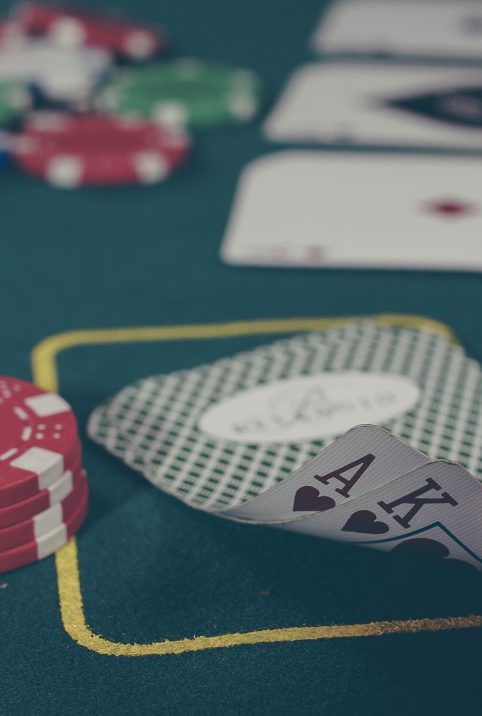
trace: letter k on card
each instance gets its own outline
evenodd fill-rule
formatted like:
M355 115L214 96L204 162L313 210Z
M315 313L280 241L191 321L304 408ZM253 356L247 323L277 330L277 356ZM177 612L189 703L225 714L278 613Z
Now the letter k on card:
M482 539L479 524L482 507L482 485L460 465L441 461L428 463L397 479L336 509L308 519L290 523L287 529L326 538L354 542L379 549L401 551L403 543L412 550L424 551L437 549L449 558L462 560L482 569Z

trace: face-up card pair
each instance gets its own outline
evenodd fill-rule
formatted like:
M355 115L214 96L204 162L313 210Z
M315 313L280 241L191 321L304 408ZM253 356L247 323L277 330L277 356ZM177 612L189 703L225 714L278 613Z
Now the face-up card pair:
M482 383L479 366L445 338L425 330L384 328L368 320L336 329L293 337L192 370L151 377L125 389L93 413L89 423L89 435L161 488L194 507L238 520L271 524L331 538L367 541L366 536L343 528L345 523L325 521L324 516L354 507L354 514L371 512L361 500L372 494L376 497L390 484L398 485L403 475L416 473L432 457L454 459L482 472L482 430L477 423L482 407L478 402ZM400 439L375 426L350 427L365 422L377 422L393 431ZM476 491L482 487L472 478ZM333 443L334 437L349 431Z
M388 64L371 62L363 64L347 63L313 63L296 70L264 125L264 134L272 141L336 144L467 149L482 149L482 77L480 69L472 69Z
M478 569L482 569L482 533L480 527L480 512L482 508L482 486L472 475L459 465L441 461L427 463L352 501L348 501L339 507L298 521L292 521L282 526L286 529L320 537L350 542L405 554L419 554L426 557L463 561Z
M455 559L482 569L482 536L478 519L482 506L482 486L472 475L459 465L443 461L431 462L428 457L377 426L358 426L332 443L315 458L277 486L239 507L219 513L232 518L265 523L295 532L342 541L346 541L385 550L440 559Z
M395 0L336 0L322 17L312 39L312 45L315 52L356 53L366 53L396 55L434 56L447 58L482 59L482 7L479 0Z
M482 164L477 158L425 157L355 153L289 150L266 156L252 162L242 174L221 250L222 259L231 264L268 266L403 268L482 271L482 198L480 190L482 183Z

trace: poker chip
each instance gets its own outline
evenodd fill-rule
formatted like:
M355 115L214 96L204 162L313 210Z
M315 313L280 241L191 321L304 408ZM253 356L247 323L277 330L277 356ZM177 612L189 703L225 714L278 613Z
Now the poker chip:
M88 493L87 477L82 465L82 450L75 417L69 405L60 395L46 391L28 382L16 378L0 376L0 571L6 571L40 559L57 550L79 529L87 511Z
M63 48L42 39L21 38L11 42L0 43L0 81L11 80L27 83L33 86L49 99L65 102L85 102L97 84L104 79L111 66L111 57L107 52L93 48Z
M7 527L0 529L0 553L26 543L34 541L68 521L83 498L88 488L85 470L81 470L74 477L72 489L65 498L31 518Z
M0 22L0 43L4 43L12 41L17 39L22 36L22 32L16 23L11 20L2 19Z
M11 81L0 81L0 125L5 125L10 123L18 118L30 108L31 104L31 95L22 83Z
M85 185L116 185L130 183L153 184L167 177L184 159L191 144L185 133L166 129L153 123L131 118L120 118L103 114L67 115L48 113L40 113L28 122L23 131L16 139L13 149L13 156L17 164L26 171L60 187L69 188Z
M24 501L53 486L68 471L75 471L81 462L82 450L79 440L71 451L67 457L60 456L60 460L54 464L54 457L38 450L30 453L29 459L33 457L38 461L36 469L18 469L7 474L3 469L0 474L0 509Z
M0 572L9 571L42 559L52 554L66 544L70 538L79 530L86 516L88 507L88 488L85 480L82 494L75 508L69 516L63 521L51 530L27 542L10 549L0 552Z
M0 384L0 507L23 500L53 486L76 461L80 459L80 446L78 438L76 419L68 403L57 394L47 392L30 383L19 379L1 376Z
M32 518L36 515L48 509L53 505L58 503L65 499L72 490L74 486L74 476L80 471L80 464L77 464L72 471L68 470L63 474L61 478L44 490L40 490L30 497L22 501L13 503L7 506L0 508L0 528L8 527Z
M0 42L4 41L4 40L8 35L9 27L9 23L6 21L0 21Z
M4 167L9 163L11 151L11 141L10 137L6 134L0 132L0 168Z
M156 54L166 46L166 36L161 30L119 17L72 8L30 3L21 6L14 16L15 21L25 33L44 36L64 47L72 48L85 45L104 49L112 53L134 60L143 60Z
M260 103L261 89L258 77L251 71L230 68L220 65L204 63L197 60L179 60L166 63L152 64L122 72L113 77L100 92L96 101L99 108L119 114L143 117L171 127L185 126L202 127L249 121L256 113Z

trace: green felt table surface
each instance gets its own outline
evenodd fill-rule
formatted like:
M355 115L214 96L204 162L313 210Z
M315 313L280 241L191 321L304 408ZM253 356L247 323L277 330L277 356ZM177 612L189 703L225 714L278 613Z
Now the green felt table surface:
M383 313L421 314L448 323L473 358L482 359L482 337L480 329L481 277L475 274L381 271L316 271L233 268L219 262L218 250L240 171L249 160L274 150L262 138L257 125L208 130L196 136L193 156L185 168L163 185L147 188L59 191L12 170L0 176L2 212L0 278L1 373L30 378L32 349L47 336L76 330L123 327L192 325L268 319ZM454 565L417 562L273 530L228 523L194 511L164 495L87 439L84 423L99 402L129 382L146 375L195 365L271 340L272 335L241 336L74 346L60 352L56 362L60 390L73 406L80 422L91 489L89 518L77 541L79 574L85 620L91 633L111 644L146 644L265 630L482 615L482 576ZM62 624L54 557L0 577L0 711L6 714L149 713L162 714L480 714L482 630L476 628L430 631L418 628L409 633L256 643L171 654L112 655L92 644L79 644ZM174 1L118 0L117 4L145 20L163 21L172 37L172 53L222 61L259 70L265 84L264 114L296 65L310 59L307 42L321 11L321 0Z

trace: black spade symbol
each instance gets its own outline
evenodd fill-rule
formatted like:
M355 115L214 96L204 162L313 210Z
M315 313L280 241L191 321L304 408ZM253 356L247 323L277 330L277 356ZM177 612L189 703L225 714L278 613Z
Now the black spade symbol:
M469 86L471 87L456 88L441 92L425 93L390 99L384 104L389 107L401 110L438 123L461 128L482 128L482 86Z

